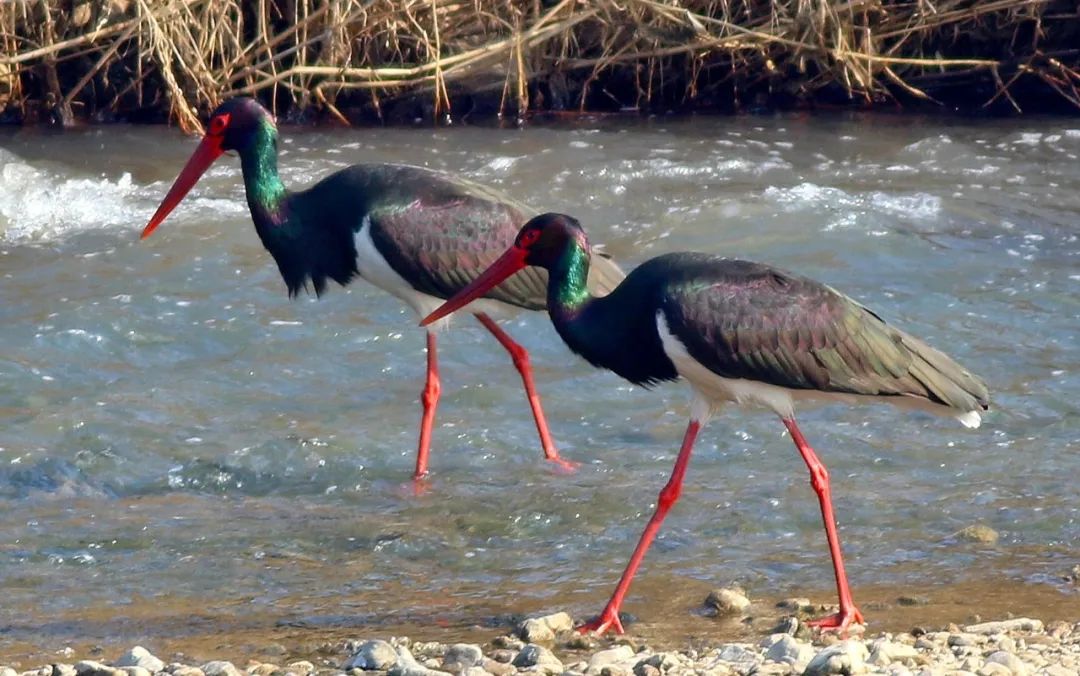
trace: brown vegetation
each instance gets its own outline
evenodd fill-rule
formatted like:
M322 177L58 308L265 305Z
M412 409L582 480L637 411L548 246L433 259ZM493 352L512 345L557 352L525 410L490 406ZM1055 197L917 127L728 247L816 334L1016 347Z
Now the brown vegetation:
M1080 3L1057 0L90 0L17 0L0 4L0 101L9 120L150 120L172 118L188 129L198 128L198 113L235 94L254 94L292 116L317 111L341 120L434 118L489 113L516 115L555 110L741 110L751 106L793 107L838 103L846 105L907 105L918 102L943 108L1037 110L1052 106L1080 108Z

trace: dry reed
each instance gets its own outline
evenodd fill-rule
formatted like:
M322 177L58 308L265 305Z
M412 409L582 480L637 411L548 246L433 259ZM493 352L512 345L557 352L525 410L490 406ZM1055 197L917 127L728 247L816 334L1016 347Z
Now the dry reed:
M339 120L417 114L438 119L473 110L520 116L534 110L675 109L740 109L761 100L787 105L855 101L869 104L923 102L1021 109L1029 101L1059 100L1080 110L1080 4L1056 0L57 0L21 0L0 4L0 99L8 119L153 119L165 113L186 129L199 128L198 113L235 94L255 95L288 112L319 110Z

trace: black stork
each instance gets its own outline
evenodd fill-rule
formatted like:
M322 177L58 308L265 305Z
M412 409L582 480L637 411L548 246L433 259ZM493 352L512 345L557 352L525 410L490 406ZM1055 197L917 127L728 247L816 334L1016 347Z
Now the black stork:
M683 376L694 390L691 417L670 479L661 491L655 510L613 594L600 616L581 628L601 633L610 628L623 632L618 613L632 579L666 515L679 496L694 442L702 425L726 402L763 406L779 415L810 471L811 483L819 500L838 589L839 612L811 624L844 632L852 623L864 623L847 583L832 507L828 473L795 423L795 404L811 400L852 402L878 400L957 418L964 426L977 427L989 402L985 383L941 352L890 325L873 312L824 284L764 264L699 253L672 253L652 258L633 270L610 295L596 299L584 283L590 267L590 245L578 222L569 216L548 213L533 218L521 229L513 246L463 290L422 321L425 326L464 306L524 266L541 266L549 271L547 306L554 327L572 351L638 385L649 386Z
M512 243L517 232L529 215L528 209L494 190L439 172L401 164L359 164L331 174L306 190L295 192L286 189L277 172L277 129L272 115L252 98L234 98L223 103L212 113L207 132L141 234L146 239L171 212L218 157L229 150L239 153L248 204L258 236L277 264L291 298L310 286L321 296L329 279L346 286L357 275L401 299L423 317L473 280ZM521 376L547 461L569 470L574 465L560 457L550 434L534 383L528 353L491 318L519 309L542 310L546 306L546 271L533 267L493 288L470 311L510 354ZM441 389L437 366L436 331L427 330L427 380L421 396L423 408L414 478L419 479L427 473L431 430ZM616 264L600 254L593 263L589 286L599 293L610 291L624 276Z

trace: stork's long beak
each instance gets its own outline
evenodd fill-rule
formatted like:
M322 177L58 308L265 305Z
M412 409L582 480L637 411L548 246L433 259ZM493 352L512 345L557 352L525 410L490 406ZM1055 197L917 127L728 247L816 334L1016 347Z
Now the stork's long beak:
M224 151L221 146L223 137L219 135L207 135L202 140L176 179L155 213L142 232L141 238L145 239L158 227L198 181L203 174Z
M527 266L526 259L529 251L515 245L508 250L474 280L420 322L420 326L426 326L446 316L467 305L487 292L518 271Z

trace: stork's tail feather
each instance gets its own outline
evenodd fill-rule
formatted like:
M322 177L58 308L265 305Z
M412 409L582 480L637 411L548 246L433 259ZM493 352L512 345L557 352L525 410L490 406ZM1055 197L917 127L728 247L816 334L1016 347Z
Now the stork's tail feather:
M912 352L914 359L909 371L928 390L931 400L955 410L957 419L966 427L978 427L981 422L981 412L989 410L989 391L984 381L962 367L945 354L931 347L920 340L905 334L902 342Z

